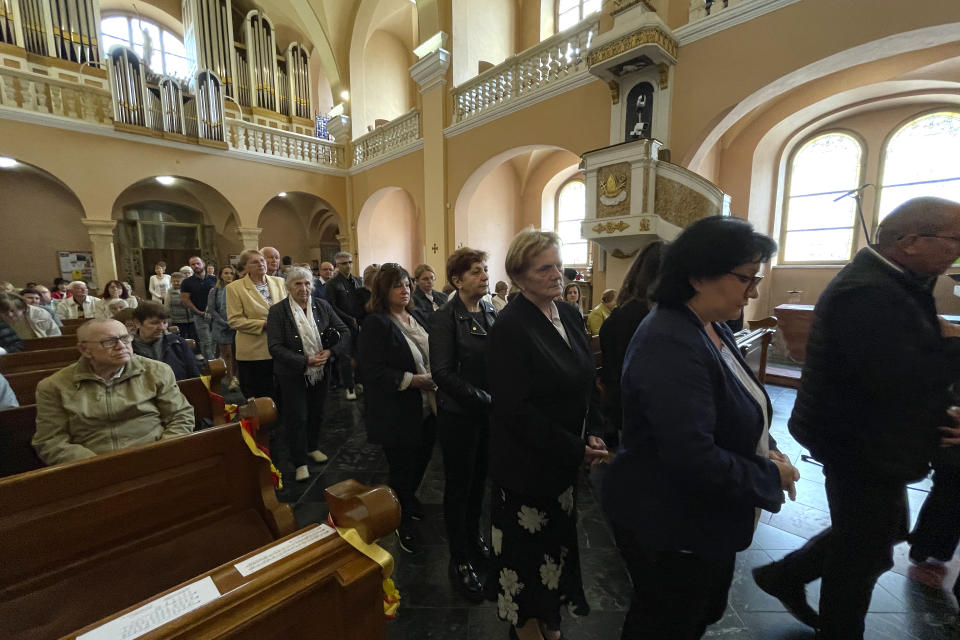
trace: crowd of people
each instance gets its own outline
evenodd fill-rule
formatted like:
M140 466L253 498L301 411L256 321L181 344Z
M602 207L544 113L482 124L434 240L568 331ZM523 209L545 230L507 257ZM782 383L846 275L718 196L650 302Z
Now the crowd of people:
M98 300L82 282L56 281L52 291L31 282L18 293L0 292L1 344L59 334L57 319L90 318L76 333L81 359L38 384L35 449L49 465L191 432L193 415L174 381L198 375L197 362L183 339L196 339L206 360L222 355L230 368L229 382L247 397L268 396L278 401L287 452L297 482L310 478L311 465L322 464L324 405L333 379L351 402L361 395L368 442L382 447L403 517L397 534L404 553L418 553L424 510L416 494L438 441L445 475L443 506L451 586L470 603L492 599L512 638L558 640L563 608L578 616L590 613L581 576L576 522L578 477L586 468L609 463L601 501L634 587L622 638L698 639L725 611L737 553L749 547L762 510L777 512L795 493L800 474L769 432L773 410L765 389L740 355L730 325L740 322L778 245L737 217L711 217L694 222L669 244L654 241L637 256L619 291L606 290L586 316L581 308L581 285L565 277L556 233L528 229L516 234L503 262L509 281L490 287L487 252L467 247L457 249L444 264L448 291L437 289L437 273L430 265L371 264L354 276L352 253L340 252L314 272L292 264L273 247L243 252L237 265L216 269L193 256L186 271L167 275L159 262L149 284L149 300L138 302L123 283L111 280ZM873 584L892 564L892 545L909 537L905 486L936 468L933 493L912 536L914 560L952 557L960 532L956 446L960 445L960 409L953 406L960 369L960 328L939 318L932 292L936 279L960 257L960 204L918 197L884 218L875 244L861 250L830 284L818 303L790 431L823 465L832 526L786 557L754 571L755 582L826 640L861 638ZM804 584L823 577L819 613L806 600ZM599 335L603 362L598 376L590 335ZM490 529L480 529L488 487Z

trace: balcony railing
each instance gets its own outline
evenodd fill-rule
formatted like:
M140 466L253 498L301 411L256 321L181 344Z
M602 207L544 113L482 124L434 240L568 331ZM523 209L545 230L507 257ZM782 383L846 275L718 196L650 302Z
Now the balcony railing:
M112 111L111 96L106 72L86 65L77 65L71 70L59 67L55 74L42 64L28 60L24 50L20 55L3 52L0 58L0 106L40 114L70 119L92 124L110 125Z
M456 123L478 116L493 107L523 96L539 92L576 73L587 70L587 52L597 32L598 22L594 20L582 23L556 35L488 70L452 90Z
M346 169L344 147L335 143L313 137L259 125L233 118L226 118L226 141L231 149L247 153L338 169Z
M392 155L414 145L420 138L420 114L415 108L407 113L354 140L352 144L353 150L353 165L357 166L385 156Z

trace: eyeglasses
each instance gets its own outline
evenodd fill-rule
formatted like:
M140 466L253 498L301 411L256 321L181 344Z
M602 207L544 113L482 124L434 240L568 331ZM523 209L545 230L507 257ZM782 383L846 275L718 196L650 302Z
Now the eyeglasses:
M123 336L113 337L98 341L80 341L86 343L96 343L105 349L112 349L116 347L121 343L125 345L131 344L134 338L130 333Z
M748 276L731 271L727 273L736 277L742 284L747 285L747 289L748 291L759 286L764 277L763 275L752 276Z

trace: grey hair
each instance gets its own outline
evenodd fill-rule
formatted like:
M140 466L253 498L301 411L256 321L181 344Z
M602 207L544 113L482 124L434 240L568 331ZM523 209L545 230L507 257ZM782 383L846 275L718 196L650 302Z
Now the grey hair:
M351 258L351 260L353 256L350 252L340 251L341 252L337 252L334 256L334 262L342 258Z
M81 285L85 287L87 287L87 283L81 280L74 280L76 281L71 281L68 286L68 289L73 287L77 285Z
M294 266L287 270L285 278L285 283L288 290L294 282L301 280L305 280L313 282L313 275L311 271L304 267Z

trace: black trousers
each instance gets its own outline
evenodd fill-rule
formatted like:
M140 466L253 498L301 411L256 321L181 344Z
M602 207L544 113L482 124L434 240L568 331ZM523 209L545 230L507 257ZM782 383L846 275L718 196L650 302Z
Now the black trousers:
M237 360L238 374L241 390L245 398L262 397L268 397L276 399L273 365L272 359L254 361L246 360Z
M620 640L696 640L702 637L709 625L721 619L726 609L728 594L734 571L735 553L731 552L713 557L707 557L679 551L655 551L645 548L632 532L613 523L616 543L624 560L633 584L631 604L624 623Z
M481 513L488 468L489 446L489 422L485 415L470 417L440 410L438 435L443 455L445 478L443 508L451 558L464 559L475 544L479 533Z
M277 380L280 393L280 414L286 434L291 462L296 467L308 464L307 452L319 449L319 440L323 416L323 411L329 382L326 377L314 385L308 387L303 376L278 376Z
M826 490L831 516L831 526L808 541L804 546L788 555L778 564L786 579L806 584L822 576L820 603L821 634L824 640L857 640L863 637L865 617L876 581L882 574L893 566L893 545L907 538L908 512L906 488L903 483L825 468Z
M389 469L389 484L397 494L401 505L403 525L410 522L410 510L416 502L415 494L419 487L431 457L436 438L437 425L435 416L431 414L425 418L421 426L421 438L409 445L391 446L383 446Z
M944 561L950 560L953 556L960 538L960 469L953 465L935 465L932 488L920 511L915 527L910 537L912 547L921 554Z
M348 390L354 390L355 386L355 376L353 364L350 357L356 352L357 341L355 329L351 329L350 345L346 352L337 356L335 363L338 378L341 386Z

